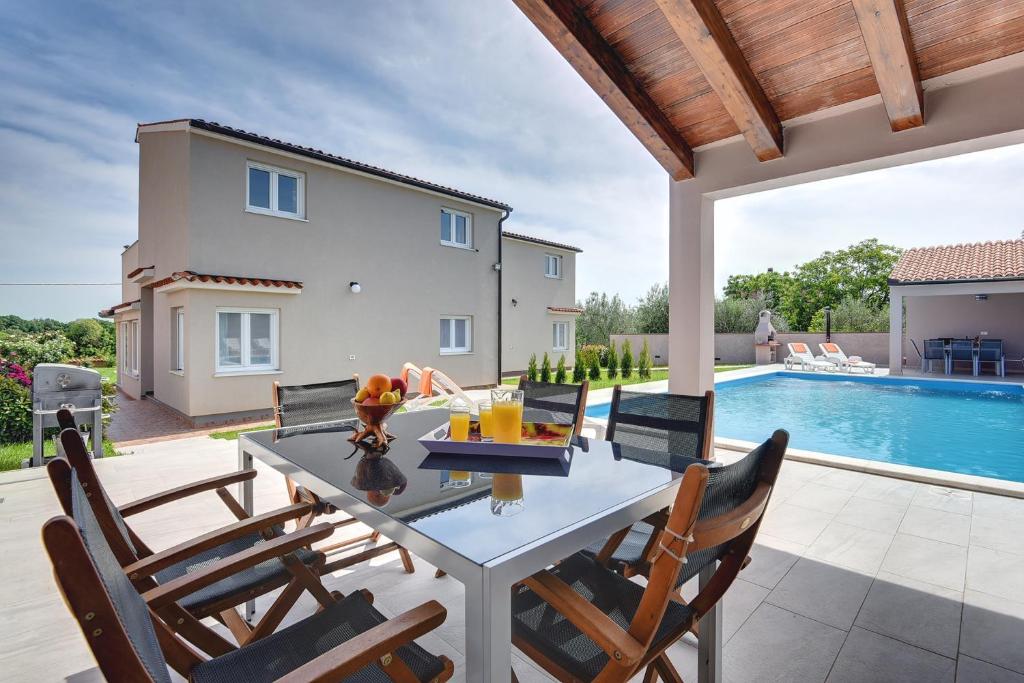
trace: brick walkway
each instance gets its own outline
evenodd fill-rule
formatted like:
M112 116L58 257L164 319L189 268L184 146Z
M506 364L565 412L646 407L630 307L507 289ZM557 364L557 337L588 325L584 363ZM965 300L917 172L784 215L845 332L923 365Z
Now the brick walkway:
M185 419L154 401L145 399L136 400L119 391L117 395L118 410L112 416L110 425L107 431L108 438L120 447L204 435L214 432L266 424L265 420L261 421L226 425L216 425L198 428L190 425Z

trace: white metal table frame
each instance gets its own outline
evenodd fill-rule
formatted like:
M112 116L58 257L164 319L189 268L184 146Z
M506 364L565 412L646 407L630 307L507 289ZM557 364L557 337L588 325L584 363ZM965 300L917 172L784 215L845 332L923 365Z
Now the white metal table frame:
M401 545L462 583L465 589L465 664L467 682L505 683L511 680L511 588L515 583L673 503L679 479L644 495L623 501L599 514L491 560L481 565L345 492L329 482L317 477L243 434L238 439L239 469L252 468L255 458L318 494L341 510ZM721 642L722 628L719 604L701 620L698 641L698 679L700 683L719 683L721 679ZM253 514L253 481L249 479L239 484L242 504L247 513ZM716 569L713 564L701 572L699 579L702 588ZM246 606L246 618L254 613L254 601Z

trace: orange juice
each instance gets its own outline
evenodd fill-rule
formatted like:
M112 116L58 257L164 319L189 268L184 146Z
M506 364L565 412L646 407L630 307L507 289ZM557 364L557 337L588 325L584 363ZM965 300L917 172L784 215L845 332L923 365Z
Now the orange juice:
M498 401L492 403L493 437L495 442L516 444L520 443L522 429L523 403L515 401Z
M471 481L471 473L467 471L449 471L449 480L453 482L467 482Z
M503 474L495 473L492 482L492 490L491 494L494 499L505 501L518 501L523 499L522 475L516 474Z
M493 437L493 414L490 404L485 405L481 405L479 409L479 421L481 438L489 439Z
M453 411L450 416L450 437L452 441L468 441L470 422L470 414L467 412L460 412L458 413Z

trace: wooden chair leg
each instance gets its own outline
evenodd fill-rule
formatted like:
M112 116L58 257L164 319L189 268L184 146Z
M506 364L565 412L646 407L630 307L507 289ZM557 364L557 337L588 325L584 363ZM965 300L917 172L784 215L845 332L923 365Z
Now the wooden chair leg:
M253 628L240 616L235 608L231 608L222 611L219 615L222 622L231 632L237 643L241 646L245 645L251 638Z
M403 566L406 572L411 574L415 572L415 567L412 560L411 555L404 547L399 546L398 549Z
M511 675L511 683L519 683L518 679L514 670L514 667L510 667Z
M658 679L658 673L654 663L652 661L647 667L644 676L643 683L657 683Z
M214 657L226 654L236 649L234 645L202 623L186 610L175 603L159 614L172 630L209 655Z
M257 640L274 632L305 590L303 584L294 578L280 594L264 615L252 629L245 642L240 642L241 645ZM230 611L234 613L235 609Z
M447 575L445 571L438 568L435 572L435 578L441 578L446 576Z
M682 678L664 652L653 661L659 675L664 679L666 683L684 683Z

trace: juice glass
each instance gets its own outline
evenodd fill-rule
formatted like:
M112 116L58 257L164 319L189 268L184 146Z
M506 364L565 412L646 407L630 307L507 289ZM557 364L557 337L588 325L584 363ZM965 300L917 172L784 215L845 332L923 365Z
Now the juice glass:
M520 390L506 389L493 389L491 393L493 430L493 441L499 443L519 444L521 439L524 392Z
M504 474L496 473L493 475L490 507L493 515L500 516L512 516L522 511L524 506L524 501L522 475L516 474Z
M493 440L493 421L492 402L484 400L478 403L479 422L481 439L487 441Z
M449 485L453 488L463 488L471 485L472 481L472 476L470 471L457 471L453 470L449 472Z
M450 407L450 439L453 441L468 441L470 422L470 410L468 406L460 400L456 400Z

